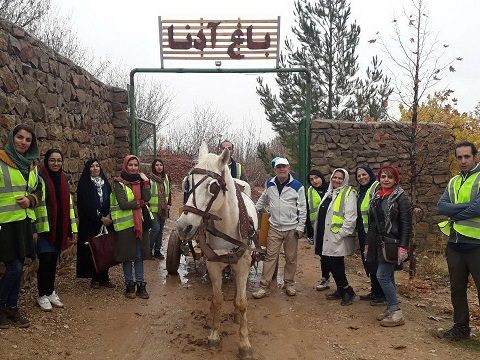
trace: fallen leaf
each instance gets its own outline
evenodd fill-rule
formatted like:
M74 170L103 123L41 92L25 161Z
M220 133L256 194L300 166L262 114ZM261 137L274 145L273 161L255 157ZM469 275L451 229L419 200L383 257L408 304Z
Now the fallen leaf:
M406 347L407 346L402 344L398 344L396 345L392 345L393 349L398 350L405 349Z
M428 319L434 320L437 321L441 321L444 319L440 317L436 317L431 315L427 317L429 318Z
M357 326L351 325L346 328L353 330L357 330L360 328Z

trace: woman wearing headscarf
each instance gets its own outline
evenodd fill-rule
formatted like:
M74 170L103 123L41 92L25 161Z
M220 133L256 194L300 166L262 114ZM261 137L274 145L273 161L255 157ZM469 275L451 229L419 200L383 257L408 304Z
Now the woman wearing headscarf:
M318 232L321 225L320 219L325 218L323 230L324 229L322 254L326 265L326 271L331 273L335 281L337 288L335 292L327 295L327 299L332 300L341 299L341 305L351 305L355 297L355 292L348 282L345 271L345 266L344 257L353 254L355 249L354 242L354 235L357 215L356 204L356 191L349 185L349 175L347 170L340 168L334 170L331 177L329 187L322 200L319 208L316 231Z
M371 291L366 295L361 295L359 300L369 301L372 306L382 305L386 304L385 296L376 276L377 267L377 263L366 263L365 260L364 252L369 219L368 216L368 209L371 201L376 191L379 184L373 171L367 164L359 166L356 170L356 178L359 188L357 202L357 230L363 266L371 281Z
M139 297L145 299L149 298L144 277L144 267L143 260L150 258L150 245L148 232L153 216L149 209L147 204L151 197L150 182L146 175L139 171L140 167L140 160L135 155L127 155L123 160L121 175L115 178L110 200L111 210L111 215L117 236L114 253L115 260L122 263L126 287L125 296L131 298ZM133 277L132 264L135 271L135 283Z
M77 224L68 180L63 170L63 155L59 149L50 149L45 153L44 164L41 168L40 175L44 185L41 204L35 210L37 219L35 223L35 231L38 235L36 250L38 255L39 265L37 272L38 304L43 311L52 311L52 306L59 307L64 306L55 290L55 282L57 262L59 254L77 241Z
M325 262L322 258L323 237L324 223L326 211L322 211L322 218L318 220L320 223L318 227L317 236L314 241L314 227L317 221L318 208L328 188L328 184L320 171L313 169L308 174L309 187L306 194L307 198L307 210L306 231L309 242L315 244L315 254L320 256L320 261L322 276L320 283L315 287L319 291L325 290L329 288L329 273L325 267Z
M366 263L378 262L377 277L385 295L387 306L386 310L376 318L382 326L390 327L404 325L403 315L398 302L394 277L394 270L408 258L408 249L412 231L412 208L410 200L406 193L400 186L400 172L393 166L384 166L379 170L378 175L380 186L371 202L369 209L369 219L366 248Z
M171 206L171 200L170 181L165 171L164 162L160 159L155 159L152 163L151 168L151 172L148 176L151 181L151 192L152 196L150 200L151 210L154 217L150 234L150 254L153 250L153 255L155 258L164 259L164 256L161 251L164 224L169 215L169 210Z
M0 259L5 265L5 272L0 281L0 329L7 329L13 323L21 327L27 327L31 324L28 319L19 312L18 305L24 261L26 257L35 258L35 250L32 235L31 222L35 220L35 214L33 210L39 203L42 192L42 187L38 180L36 163L35 162L39 155L36 137L33 129L29 126L22 124L15 127L9 135L7 143L4 150L0 150Z
M77 256L76 273L78 278L91 278L91 288L97 289L101 286L110 288L114 286L110 281L108 273L108 269L99 273L96 272L89 246L86 243L89 239L98 235L102 226L111 227L107 230L113 231L112 222L110 214L110 201L111 187L97 159L93 158L86 162L77 186L77 204L79 223L77 249Z

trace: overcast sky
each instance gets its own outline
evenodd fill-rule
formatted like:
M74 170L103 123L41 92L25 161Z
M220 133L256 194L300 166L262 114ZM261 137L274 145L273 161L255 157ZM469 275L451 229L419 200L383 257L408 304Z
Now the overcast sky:
M160 67L158 21L158 16L173 19L196 19L200 18L231 19L241 18L256 19L271 19L281 16L281 37L291 36L290 28L293 24L293 0L241 0L237 1L189 0L166 1L162 0L52 0L65 13L71 13L73 26L78 32L80 41L87 47L92 48L97 56L108 57L115 63L121 62L126 68L143 67ZM432 33L438 33L440 44L450 44L444 58L462 57L463 61L455 64L456 72L447 74L441 79L440 88L454 89L460 111L472 111L480 98L480 49L478 38L480 22L480 0L463 0L455 2L448 0L429 0L428 3ZM269 138L273 135L255 91L256 75L162 75L154 75L162 79L174 95L175 111L180 120L190 114L195 105L210 104L236 124L246 121L255 121L264 138ZM372 56L377 53L381 59L386 57L379 46L367 43L380 31L387 40L392 31L392 20L395 16L401 20L402 7L408 8L411 0L352 0L351 5L352 10L351 21L355 20L361 28L360 42L357 53L360 61L360 74L363 74ZM222 67L274 67L272 62L255 63L251 60L242 62L223 61ZM165 61L165 67L214 67L213 61L206 63L196 61L182 62ZM266 75L266 80L273 84L274 75Z

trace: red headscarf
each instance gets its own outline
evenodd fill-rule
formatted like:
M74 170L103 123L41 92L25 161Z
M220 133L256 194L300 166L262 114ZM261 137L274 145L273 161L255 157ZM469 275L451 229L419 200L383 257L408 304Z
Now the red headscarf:
M381 175L384 171L388 169L392 174L394 178L395 182L395 185L390 188L386 189L380 187L378 194L383 197L391 194L396 186L400 184L401 179L399 170L395 167L391 165L385 165L387 166L382 166L378 172L377 177L378 180L381 181Z
M140 203L141 197L141 185L142 179L138 173L130 173L128 167L128 163L133 159L137 160L138 164L140 165L139 159L134 155L126 155L123 160L121 176L117 180L123 183L131 188L134 194L135 199ZM133 210L134 228L136 237L141 240L143 237L142 214L141 207Z

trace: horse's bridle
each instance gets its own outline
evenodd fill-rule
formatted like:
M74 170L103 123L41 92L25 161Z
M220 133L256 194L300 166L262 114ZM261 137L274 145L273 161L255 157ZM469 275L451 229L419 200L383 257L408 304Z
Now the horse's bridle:
M225 194L227 190L227 186L224 177L224 170L221 175L209 170L198 168L194 168L190 171L189 175L199 174L200 175L204 175L196 185L192 175L192 182L190 190L187 193L187 200L193 193L193 206L184 205L183 210L184 214L188 214L190 212L199 215L206 222L211 219L212 220L222 220L218 216L211 214L210 211L211 207L221 191ZM197 207L195 193L196 188L209 178L213 178L217 181L219 186L214 189L209 189L209 191L212 191L212 196L204 211Z

